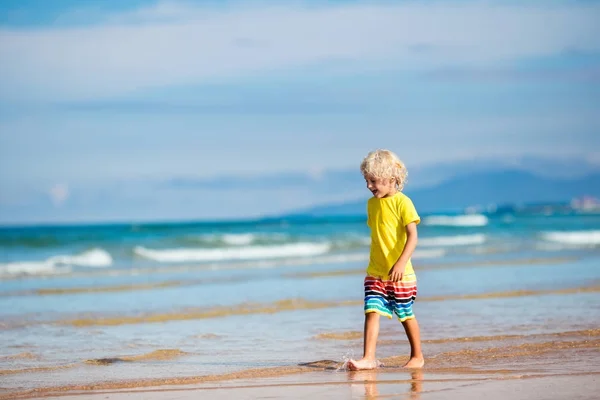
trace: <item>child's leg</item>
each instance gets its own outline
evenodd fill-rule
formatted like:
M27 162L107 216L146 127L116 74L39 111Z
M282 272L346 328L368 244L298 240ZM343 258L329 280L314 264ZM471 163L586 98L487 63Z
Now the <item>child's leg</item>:
M385 285L379 278L368 276L364 279L365 299L365 304L364 309L365 313L364 330L364 347L363 358L357 361L351 360L348 361L348 367L352 370L376 369L380 364L375 357L377 339L379 334L380 318L381 313L391 319L393 311L389 307L389 301L387 297Z
M412 318L406 320L402 322L404 328L411 346L411 353L409 361L403 367L410 368L421 368L424 364L424 357L421 348L420 332L418 323L416 318Z
M363 359L367 359L374 360L376 351L376 345L378 337L380 325L380 315L374 312L369 313L365 314L364 335L364 346Z
M353 370L373 369L377 367L377 362L375 357L377 340L378 338L380 322L380 315L375 312L370 312L365 314L364 333L364 347L363 358L357 361L351 360L348 363L349 368Z
M417 281L414 272L408 274L404 274L400 282L388 282L388 291L393 291L394 297L393 303L396 316L401 320L411 347L411 353L409 361L403 366L407 368L421 368L424 364L424 359L421 348L420 332L418 323L412 310L412 306L416 298L417 290Z

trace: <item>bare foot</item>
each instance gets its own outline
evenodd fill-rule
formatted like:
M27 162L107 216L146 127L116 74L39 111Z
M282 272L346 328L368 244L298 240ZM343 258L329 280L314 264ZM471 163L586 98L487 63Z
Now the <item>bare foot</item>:
M352 359L351 358L348 362L348 367L349 369L354 371L361 370L367 370L374 369L382 365L380 362L374 359L367 359L363 358L363 359L356 361Z
M407 363L402 367L407 368L422 368L424 365L424 358L422 357L411 357Z

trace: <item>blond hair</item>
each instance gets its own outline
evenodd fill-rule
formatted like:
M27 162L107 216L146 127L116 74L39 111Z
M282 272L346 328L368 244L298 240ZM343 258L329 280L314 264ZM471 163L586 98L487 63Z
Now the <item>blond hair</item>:
M377 178L388 179L394 179L398 190L402 190L407 180L408 173L404 163L400 160L396 154L391 151L383 149L379 149L369 153L363 160L360 167L362 173L365 178L368 176Z

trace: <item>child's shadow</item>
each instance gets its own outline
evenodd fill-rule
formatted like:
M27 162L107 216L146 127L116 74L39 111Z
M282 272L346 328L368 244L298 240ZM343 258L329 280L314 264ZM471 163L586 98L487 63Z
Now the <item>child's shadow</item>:
M379 395L379 391L377 385L378 375L382 371L374 370L366 370L362 371L352 371L348 372L350 381L357 382L352 385L353 391L360 388L364 388L364 395L367 400L376 399ZM416 369L411 371L411 376L410 389L408 390L409 398L415 400L420 399L420 394L422 390L423 378L423 369ZM356 393L356 395L362 396L362 394ZM358 384L362 381L362 385Z

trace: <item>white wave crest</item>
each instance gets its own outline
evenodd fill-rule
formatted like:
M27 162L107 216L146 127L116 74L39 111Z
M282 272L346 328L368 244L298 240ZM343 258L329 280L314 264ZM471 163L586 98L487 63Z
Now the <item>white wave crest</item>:
M92 249L78 255L56 256L49 258L47 261L54 264L81 266L88 267L106 267L112 265L113 260L110 254L106 251L102 249Z
M541 236L545 241L576 247L592 247L600 245L600 230L588 230L586 231L551 231L542 233Z
M324 254L330 251L331 247L329 243L324 244L314 243L295 243L276 246L251 246L208 249L190 248L181 248L158 250L150 249L140 246L135 247L134 252L138 255L148 259L160 262L168 262L175 263L180 262L199 261L250 260L277 258L304 257L314 256Z
M455 246L476 245L483 244L486 240L486 235L482 234L472 234L470 235L440 236L436 237L425 238L419 239L419 245L427 247L432 247L439 246L443 247L450 246Z
M71 267L59 267L54 264L47 261L40 261L38 262L16 262L0 264L0 278L14 277L19 276L50 275L54 275L63 274L71 272Z
M254 244L281 244L290 240L288 234L274 233L224 233L222 234L204 234L197 236L188 236L187 239L202 245L211 247L218 246L248 246Z
M112 265L112 258L110 254L102 249L92 249L77 255L64 255L54 256L42 261L19 261L8 263L0 263L0 278L5 277L45 275L52 275L63 274L71 272L73 266L92 267L106 267Z
M444 249L432 249L420 250L418 249L414 251L412 258L416 259L433 258L440 258L444 256L445 256L446 252Z
M469 227L486 226L489 222L487 216L480 214L474 214L470 215L444 216L431 216L423 218L423 224L433 226L446 226Z
M236 246L245 246L251 244L255 240L256 236L253 234L248 233L246 234L224 234L222 237L223 242L229 245Z

